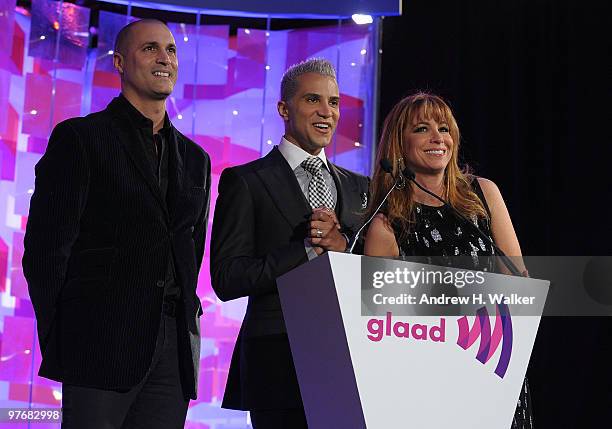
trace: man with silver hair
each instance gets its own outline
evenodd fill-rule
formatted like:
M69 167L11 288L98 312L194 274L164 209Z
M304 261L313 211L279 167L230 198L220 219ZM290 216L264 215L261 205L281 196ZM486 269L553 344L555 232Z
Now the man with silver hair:
M340 98L334 67L325 59L312 59L290 67L283 76L278 111L285 125L285 132L278 146L262 159L224 170L220 179L211 244L211 275L213 288L222 301L249 296L248 307L234 351L223 403L224 408L250 410L254 428L306 428L307 424L285 326L276 284L276 278L326 251L344 251L360 224L360 214L366 207L369 179L332 164L326 157L325 149L331 142L340 114Z

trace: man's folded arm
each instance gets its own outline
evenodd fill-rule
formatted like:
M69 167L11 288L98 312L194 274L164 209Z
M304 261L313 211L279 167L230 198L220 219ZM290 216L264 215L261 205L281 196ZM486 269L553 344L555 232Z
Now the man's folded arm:
M67 267L73 245L78 235L80 219L87 197L89 177L89 170L85 152L79 143L78 136L68 123L64 122L57 125L51 135L46 152L36 166L35 190L30 201L30 208L24 242L23 269L38 323L39 339L42 351L46 342L46 338L54 317L56 302L66 277Z
M216 204L211 243L211 276L213 288L220 299L224 301L246 296L267 294L276 292L276 278L308 260L306 254L303 239L292 241L288 244L272 250L263 256L256 256L255 239L255 202L245 179L231 169L227 169L222 173L219 185L219 196ZM268 233L274 235L275 226L270 222Z

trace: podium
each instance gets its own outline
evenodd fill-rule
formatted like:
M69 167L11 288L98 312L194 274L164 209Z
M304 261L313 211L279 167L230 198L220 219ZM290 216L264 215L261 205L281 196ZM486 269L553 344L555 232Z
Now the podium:
M277 278L277 284L309 428L359 429L434 428L505 429L510 428L537 331L549 285L547 281L515 277L492 273L482 274L496 290L532 291L538 298L529 311L510 303L504 307L509 313L501 316L492 309L486 316L393 315L363 315L366 293L362 293L362 269L386 272L401 269L423 270L423 265L402 261L329 252ZM373 325L380 329L374 334Z

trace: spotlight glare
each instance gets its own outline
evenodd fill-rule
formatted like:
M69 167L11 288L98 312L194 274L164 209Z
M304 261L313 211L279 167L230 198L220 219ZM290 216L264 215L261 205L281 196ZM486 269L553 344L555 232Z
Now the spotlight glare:
M37 110L33 109L30 111L30 114L35 115L38 113Z
M184 36L183 40L185 41L183 42L188 42L188 40L189 40L187 36Z
M352 18L355 23L359 25L370 24L374 21L371 15L359 14L354 14L353 13Z
M182 114L178 114L177 117L179 120L182 120L183 118Z
M239 112L237 110L233 110L232 113L234 116L237 116Z
M245 34L250 34L250 30L248 29L246 29L244 30Z
M108 55L113 55L114 54L114 50L109 50L108 53Z
M363 49L360 51L361 55L366 55L367 51L366 49Z
M40 40L45 40L46 38L46 36L45 35L41 35L40 38Z

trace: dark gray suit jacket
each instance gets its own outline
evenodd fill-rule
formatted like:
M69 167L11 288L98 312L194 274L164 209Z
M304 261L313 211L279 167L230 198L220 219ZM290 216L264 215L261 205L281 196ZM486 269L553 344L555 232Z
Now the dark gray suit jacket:
M287 338L275 278L308 261L304 246L307 222L312 211L292 170L278 149L274 148L266 157L247 164L224 170L220 179L218 200L216 204L211 243L211 274L213 289L223 301L246 296L250 297L248 307L234 352L223 404L225 408L252 409L293 408L302 406ZM352 238L362 221L361 217L367 200L369 179L329 163L338 193L336 212L344 233Z

